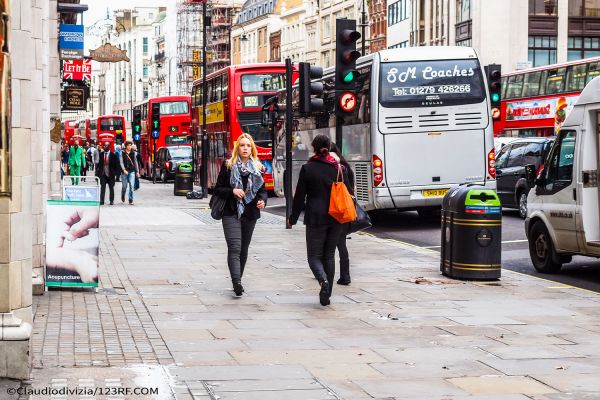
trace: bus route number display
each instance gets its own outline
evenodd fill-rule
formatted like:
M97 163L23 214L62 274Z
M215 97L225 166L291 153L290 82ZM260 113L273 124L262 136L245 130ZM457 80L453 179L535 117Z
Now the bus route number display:
M381 64L381 80L380 101L384 107L398 107L441 106L478 103L484 100L485 96L482 75L478 61L473 59L466 59L462 60L438 60L407 62L393 62Z

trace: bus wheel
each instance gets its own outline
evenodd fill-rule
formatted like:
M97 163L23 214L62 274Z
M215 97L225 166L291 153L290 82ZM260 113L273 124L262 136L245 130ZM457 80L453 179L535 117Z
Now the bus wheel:
M530 257L535 268L538 272L550 274L559 272L562 266L563 265L555 260L560 260L559 256L555 252L552 240L544 223L540 221L536 221L532 227L529 236L529 247Z

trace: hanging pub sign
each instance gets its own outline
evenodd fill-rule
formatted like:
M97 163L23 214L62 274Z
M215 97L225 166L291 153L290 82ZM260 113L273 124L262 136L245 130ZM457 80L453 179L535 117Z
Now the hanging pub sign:
M98 62L113 62L124 61L128 62L130 61L127 55L126 50L122 50L114 46L109 43L105 43L105 44L90 52L91 59Z
M9 22L10 18L10 0L0 0L0 196L11 196L11 163L10 154L11 126L11 76L10 67L11 63L9 51L9 39L10 27Z
M73 80L82 81L84 80L91 81L92 69L91 59L84 59L80 60L63 60L63 80Z
M86 87L80 86L69 86L64 89L63 94L63 110L86 110L87 104Z
M82 59L84 50L84 26L82 25L61 24L60 26L59 47L61 59Z

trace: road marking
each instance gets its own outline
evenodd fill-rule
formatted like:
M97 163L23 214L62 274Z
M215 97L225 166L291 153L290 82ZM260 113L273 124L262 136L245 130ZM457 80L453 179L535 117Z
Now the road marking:
M526 274L519 272L511 270L508 270L511 272L520 275L528 277L534 278L554 284L558 283L558 282L547 279L532 275ZM587 292L591 293L598 296L600 293L587 289L567 284L563 284L565 287L565 289L576 289ZM550 288L559 288L557 287L547 287Z

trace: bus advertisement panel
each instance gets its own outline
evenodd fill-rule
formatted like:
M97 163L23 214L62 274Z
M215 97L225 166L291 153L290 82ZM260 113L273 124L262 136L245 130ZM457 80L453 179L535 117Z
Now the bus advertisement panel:
M277 91L285 87L285 65L281 63L265 63L230 66L215 72L207 76L206 128L208 135L208 189L214 188L222 162L230 156L235 142L242 133L251 134L256 144L259 158L264 167L265 187L270 191L274 190L272 158L272 135L269 129L261 125L261 110L266 100L275 95ZM192 93L192 132L196 157L195 179L199 181L202 163L201 140L200 134L202 127L202 79L194 81Z
M600 75L600 57L596 57L565 63L527 69L504 74L502 78L502 95L500 119L494 122L494 136L523 137L537 136L542 137L555 135L561 127L585 86L593 79Z
M191 100L190 96L163 96L150 99L136 105L134 109L139 110L142 119L139 146L139 151L143 161L141 174L145 177L150 178L157 178L161 167L157 165L156 172L153 168L156 153L162 148L168 146L191 146L191 138L190 134L191 122ZM152 136L152 108L153 104L159 104L160 118L159 137L155 139Z

